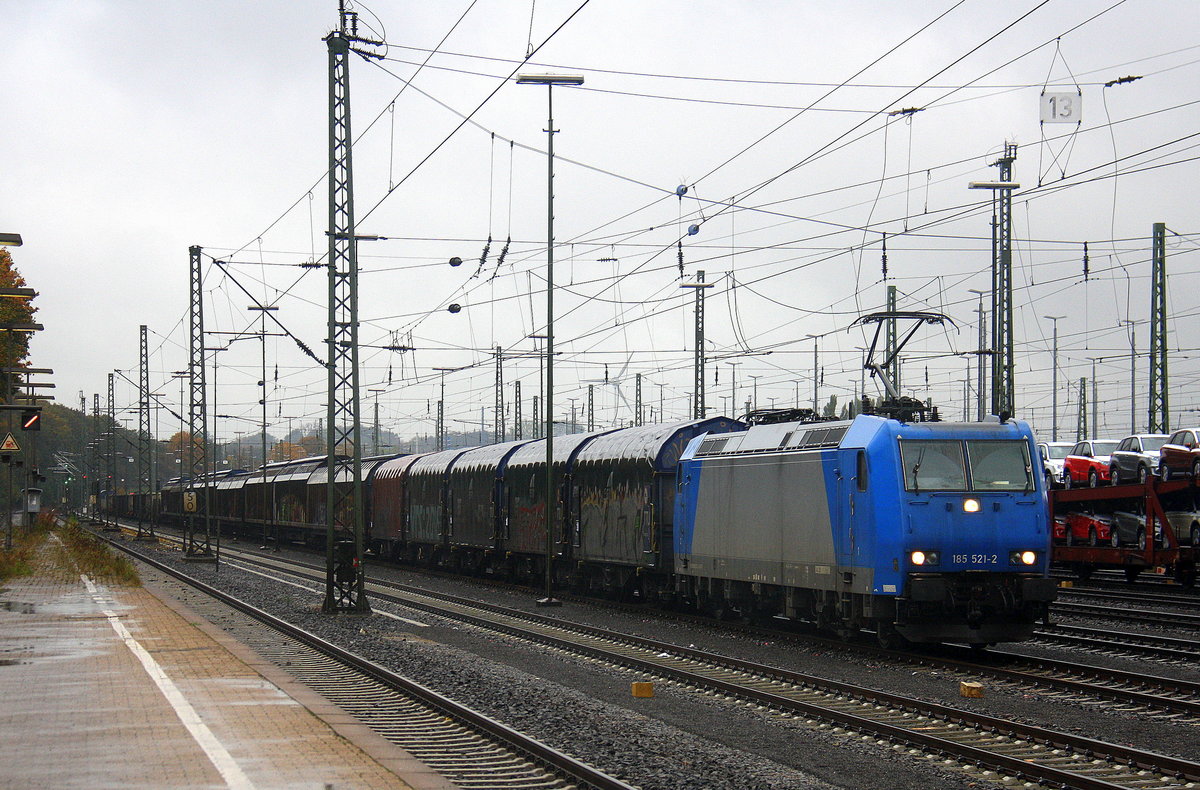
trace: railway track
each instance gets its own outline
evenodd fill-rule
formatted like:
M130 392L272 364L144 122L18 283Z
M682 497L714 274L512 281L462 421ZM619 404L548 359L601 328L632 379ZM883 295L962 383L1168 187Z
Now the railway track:
M1064 596L1089 600L1111 601L1119 603L1152 604L1190 608L1200 611L1200 595L1184 593L1176 594L1140 591L1130 589L1122 590L1071 587L1059 589L1060 600Z
M467 707L233 597L123 543L111 541L112 545L252 619L258 627L243 636L260 654L285 668L289 673L464 789L474 790L595 788L599 790L636 790L632 786Z
M988 676L1024 688L1049 690L1065 695L1120 703L1153 714L1189 721L1200 717L1200 684L1163 677L1027 656L993 649L985 654L994 661L959 660L910 651L884 649L806 634L800 639L809 644L825 644L837 650L852 648L864 654L927 666L971 676ZM1076 626L1058 625L1037 631L1038 641L1082 647L1091 652L1122 657L1133 655L1188 662L1200 661L1200 646L1193 641L1084 628ZM248 551L240 554L243 560L292 574L304 567L309 580L318 580L324 567ZM778 638L782 635L776 630L748 626L746 631ZM390 585L377 580L373 583L386 592ZM711 619L697 617L697 621L711 626ZM995 660L1005 661L1009 666L997 666ZM596 602L590 599L579 599L594 606ZM793 633L785 638L797 638Z
M1200 629L1200 614L1156 611L1152 610L1119 608L1096 604L1074 603L1058 601L1052 604L1052 613L1082 617L1098 617L1108 620L1126 621L1178 629Z
M1033 641L1038 642L1073 646L1096 652L1131 657L1150 657L1185 662L1195 662L1200 660L1200 645L1196 640L1118 631L1061 624L1035 629Z
M852 732L915 754L936 754L976 775L993 780L1002 776L1054 786L1093 789L1121 787L1189 787L1200 781L1200 763L970 712L965 710L633 636L402 585L369 582L367 588L374 599L424 611L607 664L623 667L641 675L760 707L789 718L801 718L817 726ZM1101 688L1089 685L1089 694L1104 699L1118 698L1191 716L1196 713L1195 687L1188 686L1176 691L1174 701L1160 694L1111 687ZM322 577L323 567L276 558L246 555L237 560L311 580ZM1025 672L1019 682L1052 684L1051 676L1065 665L1044 667L1040 682ZM1067 685L1079 682L1058 678Z

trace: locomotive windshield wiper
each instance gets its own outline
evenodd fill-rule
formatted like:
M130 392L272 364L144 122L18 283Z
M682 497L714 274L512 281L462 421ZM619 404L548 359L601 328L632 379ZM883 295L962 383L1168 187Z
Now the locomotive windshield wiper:
M919 482L918 475L926 448L922 447L912 469L913 483L913 487L914 493L919 493Z

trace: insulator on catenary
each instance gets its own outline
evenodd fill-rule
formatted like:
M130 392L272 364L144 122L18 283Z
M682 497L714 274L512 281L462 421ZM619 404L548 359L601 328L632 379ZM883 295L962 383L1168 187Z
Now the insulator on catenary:
M507 255L511 241L511 237L507 237L503 247L498 257L496 265L497 269L502 266Z
M1089 265L1088 242L1083 242L1083 270L1084 280L1087 281L1089 277Z
M489 235L482 252L477 270L472 276L477 278L484 268L486 263L492 241L492 237Z

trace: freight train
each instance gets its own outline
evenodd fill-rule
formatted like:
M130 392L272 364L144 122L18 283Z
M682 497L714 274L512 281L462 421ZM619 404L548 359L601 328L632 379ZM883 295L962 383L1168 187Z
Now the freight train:
M551 570L555 584L574 591L690 608L721 616L806 620L843 635L869 628L885 643L954 641L980 645L1027 638L1056 593L1047 574L1051 539L1044 486L1031 431L1023 422L911 423L860 414L850 421L791 421L748 425L725 417L559 436L553 439L553 487L557 501ZM368 548L397 560L537 583L546 571L546 444L543 439L363 460ZM269 465L255 472L224 472L207 480L210 516L224 529L277 534L280 540L324 543L326 460L315 458ZM184 480L165 486L156 505L166 520L183 518ZM135 497L109 499L108 507L131 514L140 506Z

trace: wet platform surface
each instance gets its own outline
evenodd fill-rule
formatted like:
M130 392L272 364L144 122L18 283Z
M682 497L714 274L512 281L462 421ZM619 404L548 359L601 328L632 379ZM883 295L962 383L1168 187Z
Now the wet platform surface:
M0 788L307 788L345 790L352 788L450 788L450 783L231 638L148 581L144 588L104 588L86 577L44 566L33 575L0 584Z

